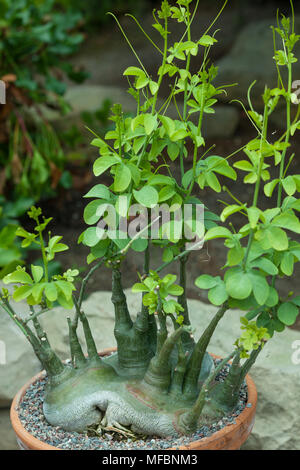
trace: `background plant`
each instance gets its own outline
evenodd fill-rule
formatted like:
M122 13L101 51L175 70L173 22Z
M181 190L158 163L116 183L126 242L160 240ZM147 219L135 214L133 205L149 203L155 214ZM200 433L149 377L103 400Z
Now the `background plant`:
M33 203L42 197L53 196L57 187L61 185L65 186L71 184L65 170L66 158L60 141L51 125L46 121L41 110L41 105L65 111L68 107L62 98L66 89L65 76L80 83L85 77L84 72L73 67L64 58L75 52L83 39L83 35L77 32L78 25L81 20L80 12L74 10L60 11L55 8L55 2L51 0L31 2L24 0L18 0L14 2L4 0L0 5L1 21L0 45L1 77L6 86L6 104L1 105L0 122L0 188L2 212L1 226L2 224L1 260L2 274L15 266L14 257L17 261L26 254L18 247L13 248L14 239L13 230L18 224L17 219L24 214ZM33 110L38 118L32 119ZM10 232L6 242L4 235ZM13 224L7 219L13 218Z
M62 98L66 88L64 77L80 82L85 78L85 73L73 67L64 59L75 51L84 38L76 29L81 19L80 12L73 10L61 12L55 9L55 2L51 0L31 2L24 0L18 0L14 2L4 1L0 4L1 22L0 50L1 60L1 78L7 86L6 104L1 106L0 127L0 151L1 175L0 192L11 198L31 197L37 200L49 188L53 190L58 184L66 162L64 153L53 129L45 120L39 107L41 104L62 110L66 109L67 105ZM28 108L34 109L37 114L38 125L28 118Z

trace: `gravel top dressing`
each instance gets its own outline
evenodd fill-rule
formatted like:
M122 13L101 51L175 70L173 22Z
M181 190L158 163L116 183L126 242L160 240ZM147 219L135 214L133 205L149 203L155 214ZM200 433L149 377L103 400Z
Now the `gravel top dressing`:
M36 438L50 445L60 449L71 450L147 450L166 449L172 447L178 447L209 436L230 424L234 424L237 416L245 409L247 401L247 387L245 381L241 389L239 403L234 413L226 416L217 422L211 425L203 426L191 436L183 436L176 438L172 437L168 438L148 437L145 439L132 439L107 432L105 432L100 436L91 437L86 433L82 434L75 432L65 432L62 428L49 425L45 419L43 413L43 400L48 377L45 377L31 385L27 390L20 404L18 412L20 420L27 431ZM218 376L215 380L222 381L226 376L230 367L228 364ZM215 360L216 365L220 360ZM252 404L247 405L249 408Z

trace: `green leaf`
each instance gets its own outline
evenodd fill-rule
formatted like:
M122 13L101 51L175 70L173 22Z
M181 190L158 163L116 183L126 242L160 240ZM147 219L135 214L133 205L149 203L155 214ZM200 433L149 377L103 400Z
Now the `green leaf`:
M285 251L288 247L288 238L285 232L279 228L275 227L270 227L267 231L268 237L272 247L276 250L279 251Z
M296 192L297 188L296 184L293 178L293 176L289 175L291 176L286 177L282 182L283 187L286 193L290 196L291 196Z
M43 272L44 272L42 267L41 266L37 266L31 265L31 269L32 275L33 278L35 283L37 283L41 280L43 276Z
M56 281L56 286L59 290L64 296L67 300L70 300L72 297L72 291L76 290L75 289L73 284L67 281L59 280L60 281Z
M261 257L255 260L256 261L251 262L251 267L257 267L261 269L270 275L277 275L278 273L278 269L271 261L266 258Z
M173 186L166 186L162 188L159 193L159 202L163 202L170 199L172 197L176 194L176 191L175 191Z
M99 138L95 138L91 141L91 145L99 148L103 148L101 147L107 148L108 146L106 142L102 139L98 137Z
M208 296L209 301L214 305L219 306L223 304L228 298L228 296L225 285L222 281L222 283L216 286L209 291Z
M234 163L234 165L233 166L238 169L249 172L252 172L254 168L249 161L245 160L241 160L241 161Z
M131 163L127 163L127 166L131 172L132 179L134 182L134 184L138 186L140 182L141 176L141 171L135 165Z
M59 292L58 295L57 300L60 305L65 309L69 309L69 310L73 308L74 306L73 300L72 297L68 299L61 293L63 292Z
M18 269L12 273L9 274L3 278L4 285L5 284L14 283L29 284L33 284L33 281L29 274L22 270L22 269Z
M145 76L145 72L141 69L137 67L130 66L124 71L123 75L126 76Z
M184 290L181 286L177 285L171 285L167 290L169 295L178 296L179 296L183 294Z
M293 136L298 128L299 130L300 128L300 121L298 121L292 125L291 128L291 135Z
M248 214L248 218L252 229L256 228L258 222L260 217L261 212L260 209L259 209L255 207L251 207L247 209Z
M188 136L188 132L184 129L177 129L170 137L171 141L174 142L181 141Z
M89 227L84 233L83 238L83 242L86 246L91 247L93 247L99 243L103 236L103 231L97 227Z
M144 252L146 249L148 245L148 240L144 238L136 238L138 239L134 240L131 246L132 250L136 251L137 252Z
M205 236L205 241L206 241L218 238L232 238L232 234L231 233L227 228L223 227L214 227L207 231L207 232Z
M300 296L297 296L292 299L290 301L297 306L300 307Z
M159 87L157 82L155 82L151 80L150 79L149 86L150 90L153 96L154 95L155 95L158 90Z
M56 286L54 282L50 283L47 283L45 287L45 294L47 298L50 302L53 302L58 299L57 298L58 294Z
M173 120L172 119L165 116L159 116L159 118L161 121L163 125L163 126L167 133L169 137L174 133L175 129L175 124Z
M107 187L106 186L102 184L99 184L95 186L85 195L82 197L89 198L98 198L102 199L109 200L111 196L111 194Z
M207 35L203 35L198 42L201 46L203 46L207 47L212 45L217 42L217 40L211 36Z
M158 203L159 198L157 190L151 186L144 186L140 191L133 190L133 193L135 198L138 203L145 207L150 208L154 206Z
M99 243L92 247L91 248L91 253L94 257L95 259L102 258L106 253L110 244L110 239L108 238L101 240Z
M269 296L269 286L264 276L263 276L257 272L253 271L252 270L249 274L249 275L251 279L253 289L253 293L256 300L259 305L264 305Z
M170 314L175 313L176 311L176 302L175 302L172 300L166 300L168 301L163 301L163 309L165 313Z
M119 158L112 156L105 156L97 159L94 164L93 169L95 176L99 176L105 172L108 169L114 165L120 162Z
M101 200L96 200L91 202L85 207L84 214L84 220L86 224L91 225L97 223L106 210L107 206L107 203Z
M241 211L245 209L245 205L242 205L244 206L233 204L235 205L230 205L225 208L224 209L220 217L221 221L224 222L229 216Z
M32 292L32 286L30 285L23 285L16 289L13 294L13 299L17 302L18 302L28 297Z
M179 154L180 150L179 146L174 142L170 142L170 143L167 148L167 151L169 156L172 161L175 161Z
M131 194L125 194L118 196L115 206L116 212L122 217L127 217L128 211L130 206L131 198Z
M276 289L271 286L269 291L269 295L265 303L268 307L274 307L278 304L279 300L279 297L277 292Z
M275 331L280 332L284 331L285 330L285 326L281 321L277 319L273 319L272 321L272 325Z
M150 114L145 114L144 119L144 126L146 134L149 135L152 133L157 126L157 117Z
M144 76L140 76L137 80L135 85L136 89L141 89L148 85L149 83L149 79L145 74Z
M294 304L290 302L286 302L279 307L278 312L278 317L280 321L284 324L288 326L292 326L296 321L298 314L298 307Z
M140 283L137 283L132 286L132 291L133 293L137 293L148 292L149 290L144 284Z
M195 281L195 284L198 288L203 289L209 289L213 288L218 285L218 279L214 278L213 276L204 274L204 275L199 276Z
M227 260L228 258L228 265L231 266L235 266L237 265L243 260L244 256L244 251L243 247L239 244L240 245L237 245L228 251Z
M164 263L167 262L168 262L172 261L174 257L173 250L169 247L167 247L163 252L163 254L162 259Z
M247 273L241 271L227 276L225 283L226 283L226 291L232 298L237 299L245 299L251 295L252 289L252 283L250 277Z
M206 182L208 186L216 192L221 192L221 186L218 179L215 174L211 171L211 172L206 173Z
M167 287L171 286L170 285L174 284L177 278L177 276L172 274L168 274L162 279L162 283Z
M291 212L284 212L273 219L272 224L272 226L284 228L288 230L292 231L296 233L300 233L300 222L297 216Z
M123 163L119 165L118 164L114 178L114 190L117 192L121 192L125 191L128 187L131 181L131 172L128 167L124 164Z
M269 314L266 312L262 312L258 317L256 323L258 328L265 328L269 329L269 328L271 321Z
M267 197L271 197L274 191L274 190L279 182L279 179L275 179L265 185L264 188L264 192Z
M42 299L43 290L44 290L46 283L43 282L43 283L36 284L32 289L32 295L36 303L40 303Z
M280 266L281 270L285 275L290 276L293 274L294 268L294 255L290 252L285 252L283 255Z

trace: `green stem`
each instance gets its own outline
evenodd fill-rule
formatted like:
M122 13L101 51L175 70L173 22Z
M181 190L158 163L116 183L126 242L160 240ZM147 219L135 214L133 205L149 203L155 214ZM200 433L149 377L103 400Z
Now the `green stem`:
M226 358L213 370L209 376L205 381L203 385L196 401L194 405L191 410L185 413L180 417L179 424L186 430L191 432L195 430L197 426L198 421L205 405L211 384L215 379L217 375L221 372L224 367L230 360L234 356L235 352L233 352Z
M179 255L175 256L172 260L164 263L156 269L157 274L158 273L164 269L172 263L191 253L191 251L189 250L184 250L186 251L182 251Z
M257 207L259 193L261 185L262 174L264 162L263 149L263 145L266 141L268 125L268 108L266 103L265 105L264 112L263 125L260 143L260 162L259 167L255 189L254 193L252 206ZM251 229L249 237L245 257L244 255L243 266L245 268L247 263L254 237L254 231L255 230Z
M184 318L183 325L190 326L189 312L188 308L187 297L187 285L186 272L188 259L190 252L179 259L180 267L180 285L183 289L183 292L181 296L179 296L177 300L183 309L181 313ZM184 332L181 340L183 344L185 350L191 350L194 345L194 340L192 336L188 333ZM181 253L185 251L182 246Z
M198 147L196 139L194 143L193 162L193 178L189 188L187 197L189 197L191 194L193 190L195 182L196 176L196 170L198 151ZM200 136L202 125L204 112L205 98L205 90L206 82L203 82L203 91L201 99L201 106L198 124L197 131L197 135Z
M121 274L120 270L116 267L114 267L112 273L112 301L114 305L115 311L115 330L131 329L133 325L128 309L127 304L126 297L123 290L121 280Z
M45 248L44 240L41 231L39 231L39 236L41 249L42 255L45 271L45 280L47 283L49 279L48 270L48 262L46 253Z
M156 356L158 356L167 338L168 334L168 332L166 324L166 315L163 313L162 308L162 304L160 296L158 292L158 302L157 313L159 325L159 329L157 333L157 347Z
M292 79L292 66L290 62L288 65L288 91L286 111L287 119L287 131L285 141L286 146L283 151L280 166L280 171L279 178L280 180L278 188L277 207L281 207L282 195L282 180L284 172L286 154L287 152L287 146L289 142L291 134L291 101Z
M74 299L74 303L76 310L78 316L82 324L83 329L85 337L88 355L89 359L91 360L95 360L98 362L102 362L100 357L99 357L97 349L91 330L88 320L85 314L80 308L75 298Z
M69 329L69 342L71 354L72 363L75 368L80 368L85 366L86 364L86 360L84 355L76 332L76 328L75 324L71 324L73 323L69 317L67 318Z
M185 373L188 359L188 352L185 351L183 345L182 338L180 338L177 345L178 353L178 358L177 362L172 378L170 390L170 393L176 396L182 396L182 390Z
M188 366L185 379L184 388L184 394L193 396L197 393L197 389L198 381L202 365L203 359L210 341L217 326L219 322L223 317L228 308L226 302L218 311L200 338L195 347L189 360Z
M183 120L185 123L187 116L187 101L188 101L187 97L188 93L188 76L185 80L184 93L184 99L183 116ZM181 143L180 156L180 161L181 179L183 178L184 174L184 142ZM187 6L187 27L188 41L191 41L191 30L190 13L189 6ZM186 71L188 72L190 71L191 55L189 51L187 58L186 67Z
M84 291L85 293L86 286L90 278L97 269L103 264L104 260L105 259L101 259L88 273L85 277L82 282L79 296L78 301L78 306L80 310L83 301Z
M154 356L151 360L147 371L144 378L145 383L149 385L162 391L167 391L170 385L171 379L171 370L170 357L173 350L176 344L179 340L183 332L185 327L181 326L170 335L165 341L160 350L158 354Z
M165 19L165 32L164 45L163 60L162 64L161 71L158 82L158 88L154 96L152 108L152 115L156 114L155 113L159 90L163 79L165 67L167 62L168 41L168 21L166 17Z
M180 285L183 289L183 294L178 297L178 303L181 305L184 310L182 314L184 318L184 325L190 325L189 315L187 301L186 291L187 287L186 276L186 267L188 259L188 254L186 254L179 259L180 267ZM185 252L184 248L181 248L181 253Z

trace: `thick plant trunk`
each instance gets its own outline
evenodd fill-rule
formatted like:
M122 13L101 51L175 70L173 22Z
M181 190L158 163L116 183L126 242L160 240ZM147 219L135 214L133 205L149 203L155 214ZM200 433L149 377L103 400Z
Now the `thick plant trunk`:
M138 314L136 321L133 323L128 310L126 298L122 287L121 278L121 272L117 269L113 269L112 278L112 301L114 305L115 313L115 327L114 332L118 348L118 356L119 368L126 374L127 372L131 376L139 376L143 375L149 364L151 358L153 354L149 342L149 324L146 311L145 310Z

